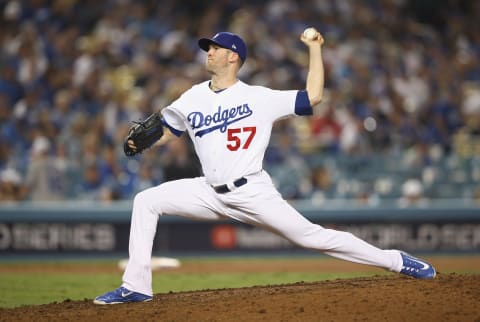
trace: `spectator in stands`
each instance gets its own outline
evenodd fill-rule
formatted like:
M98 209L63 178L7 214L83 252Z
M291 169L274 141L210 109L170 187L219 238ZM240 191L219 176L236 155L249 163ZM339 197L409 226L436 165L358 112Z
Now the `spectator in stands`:
M23 88L17 79L15 73L16 73L15 66L12 59L8 59L4 58L0 63L2 67L0 70L0 93L6 96L8 102L10 106L15 104L23 95Z
M108 198L104 196L110 195L111 186L104 186L102 181L101 174L98 167L97 163L94 161L89 161L85 166L83 172L83 178L79 187L78 191L76 191L76 198L82 200L89 200L98 201L103 199L101 198Z
M141 164L137 175L133 176L133 188L131 194L132 196L139 192L145 189L158 185L160 181L154 171L155 167L149 164Z
M169 141L166 145L166 150L162 152L163 156L162 165L164 177L164 181L169 181L184 178L191 178L201 176L201 171L199 162L195 157L191 147L185 137L180 137L182 138Z
M23 190L22 179L18 171L12 168L6 168L5 170L1 171L0 176L0 202L10 202L19 201L23 200Z
M473 189L472 194L473 201L477 204L480 204L480 187L478 188Z
M33 141L30 160L28 166L25 184L27 191L27 198L33 201L52 201L65 199L67 188L67 172L66 165L52 156L52 147L50 141L44 136L37 136Z
M335 187L332 177L331 172L326 166L321 165L314 168L311 173L311 185L310 198L314 204L322 204L328 199L335 198L336 194Z
M402 185L402 195L398 201L398 206L402 208L409 207L423 207L427 206L429 201L424 195L424 188L422 182L418 179L412 178L405 181Z
M308 193L309 177L309 169L307 164L297 146L298 145L291 142L297 139L295 130L291 123L285 120L279 120L275 125L273 129L271 142L266 151L265 160L265 169L272 175L273 180L281 194L287 199L300 199L305 197Z
M332 103L327 103L325 110L322 115L315 116L311 118L311 138L314 143L315 141L316 148L315 150L319 151L323 150L327 152L336 153L339 151L339 139L342 131L342 127L335 115L335 108Z

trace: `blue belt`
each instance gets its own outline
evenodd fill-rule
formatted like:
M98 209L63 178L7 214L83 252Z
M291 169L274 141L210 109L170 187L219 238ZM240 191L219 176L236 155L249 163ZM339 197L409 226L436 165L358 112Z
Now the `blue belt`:
M216 186L212 186L216 193L222 194L227 193L231 191L228 187L227 184L223 184L223 185ZM238 188L246 184L248 180L244 177L241 177L233 182L233 185Z

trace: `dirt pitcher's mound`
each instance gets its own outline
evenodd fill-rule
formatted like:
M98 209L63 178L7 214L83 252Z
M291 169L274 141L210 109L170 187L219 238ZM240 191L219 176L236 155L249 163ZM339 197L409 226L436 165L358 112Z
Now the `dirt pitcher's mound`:
M450 274L438 276L435 280L417 280L397 275L350 279L283 285L161 294L157 294L152 302L106 306L93 305L91 300L78 301L66 301L62 303L6 309L0 309L0 321L190 321L356 321L480 321L480 275L464 275Z

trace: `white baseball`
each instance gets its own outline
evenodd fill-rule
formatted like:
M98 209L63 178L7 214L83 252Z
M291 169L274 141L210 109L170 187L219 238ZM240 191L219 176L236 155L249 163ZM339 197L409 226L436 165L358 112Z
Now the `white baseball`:
M303 35L306 39L310 40L314 40L317 35L317 30L315 28L311 27L304 29Z

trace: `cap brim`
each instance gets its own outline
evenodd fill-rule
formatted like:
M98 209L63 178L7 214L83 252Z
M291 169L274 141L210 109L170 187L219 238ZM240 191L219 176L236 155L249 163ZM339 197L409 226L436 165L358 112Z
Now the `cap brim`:
M208 38L201 38L200 40L199 38L198 44L201 49L205 51L208 51L211 44L214 44L218 46L223 47L223 46Z

